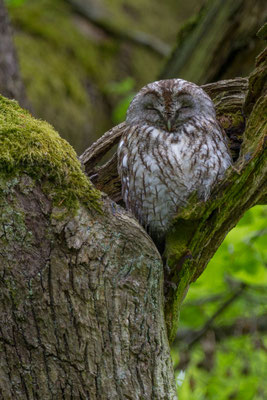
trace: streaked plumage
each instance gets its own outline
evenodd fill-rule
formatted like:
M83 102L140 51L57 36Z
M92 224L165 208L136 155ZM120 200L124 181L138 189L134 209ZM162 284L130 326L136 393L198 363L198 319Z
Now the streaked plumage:
M171 79L151 83L140 90L131 103L127 112L126 127L118 148L118 170L122 183L122 193L127 209L132 212L153 238L161 239L165 234L173 217L179 208L186 205L188 197L195 191L202 200L207 199L213 186L223 177L225 171L231 164L231 158L224 134L218 124L213 103L209 96L198 85L179 79Z

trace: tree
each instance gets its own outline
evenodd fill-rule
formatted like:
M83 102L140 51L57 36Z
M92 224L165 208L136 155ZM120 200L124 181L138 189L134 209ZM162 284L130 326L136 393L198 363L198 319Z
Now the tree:
M199 13L187 20L183 27L179 30L177 38L177 43L160 75L161 79L166 78L180 77L198 84L203 84L223 79L226 79L237 76L248 76L253 69L253 62L255 58L263 49L264 45L262 41L257 37L256 33L265 22L266 14L263 10L265 9L265 4L263 0L238 0L234 2L230 0L223 1L219 0L206 1Z
M0 97L0 188L1 330L1 397L9 398L176 398L164 316L163 277L162 261L152 241L139 225L121 207L92 187L82 170L71 147L55 133L48 124L35 120L14 102ZM191 205L178 216L168 237L164 260L171 268L165 287L165 314L170 339L175 335L178 312L185 292L191 281L197 278L219 245L222 238L247 208L258 202L266 202L264 188L266 169L264 162L264 130L266 126L262 111L266 110L266 51L258 59L256 69L250 78L249 89L246 79L218 82L204 87L214 99L220 121L228 131L236 164L206 204ZM120 125L114 137L109 133L92 146L81 158L91 179L114 200L120 202L120 186L116 171L114 158L101 168L96 168L96 163L119 138ZM4 26L8 26L5 13ZM18 75L11 74L15 82Z
M1 97L0 118L1 123L0 184L1 227L0 234L1 284L1 394L3 398L79 398L102 399L176 398L167 334L171 340L176 332L179 308L189 286L201 273L227 233L249 207L266 201L266 150L264 146L266 138L266 50L257 59L256 68L248 80L239 79L209 84L205 88L214 99L220 121L228 131L236 150L234 167L229 170L226 177L214 190L206 203L192 203L178 215L168 235L164 257L171 270L166 279L174 284L165 286L165 317L167 328L164 320L163 265L159 254L150 238L133 218L120 206L92 186L82 170L71 147L46 123L34 119L14 102ZM99 156L103 154L114 140L108 134L82 156L87 172L91 172ZM114 174L110 180L114 160L96 171L94 180L99 187L113 188ZM235 140L237 133L242 144L239 150ZM244 131L244 118L240 111L243 107L247 126Z
M4 5L3 0L0 0L0 34L1 38L0 43L0 92L1 94L10 98L14 98L18 100L21 106L28 107L28 101L27 101L23 83L20 76L16 54L16 52L13 45L12 32L9 22L8 16Z
M151 240L135 220L93 188L83 173L72 149L48 124L35 120L15 103L1 97L1 162L0 188L1 222L0 242L1 276L1 393L3 398L88 398L93 399L154 397L159 398L175 398L175 388L163 313L163 274L161 260Z
M167 300L165 310L170 337L176 334L177 326L172 327L173 321L177 322L181 302L190 283L200 275L228 232L237 222L247 209L257 204L264 204L266 200L266 170L261 171L255 187L254 182L254 174L257 168L252 162L254 152L257 159L264 157L265 117L264 113L266 89L266 50L257 58L257 67L250 77L249 82L245 79L235 79L202 86L212 97L216 106L217 116L229 136L235 165L228 173L227 177L216 189L207 203L195 205L194 197L191 204L176 217L174 227L168 234L164 256L172 270L166 279L178 286L174 289L170 287L167 291L166 296ZM98 168L94 166L119 139L123 123L117 129L109 132L80 156L86 171L98 188L105 191L112 198L116 201L121 200L120 193L120 186L116 170L116 155L102 167ZM233 204L231 200L243 192L243 200L239 199L238 204ZM256 132L261 136L256 141ZM260 167L265 168L263 160ZM254 113L260 118L255 120ZM252 127L250 121L254 121Z

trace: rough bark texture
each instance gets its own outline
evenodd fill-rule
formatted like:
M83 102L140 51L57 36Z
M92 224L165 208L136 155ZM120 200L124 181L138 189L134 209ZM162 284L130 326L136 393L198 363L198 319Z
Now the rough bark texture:
M117 205L99 194L90 184L83 174L73 151L46 123L35 120L15 103L0 97L0 170L0 331L0 398L8 399L176 399L175 386L163 310L163 271L161 258L150 238L133 218Z
M218 118L227 130L236 162L220 185L216 187L206 203L191 203L179 213L167 238L164 259L170 270L167 280L173 283L165 286L165 317L167 327L164 320L163 275L162 261L152 241L135 220L120 207L92 187L80 168L74 152L67 143L58 136L48 124L35 120L14 102L0 97L0 272L1 297L0 324L0 395L4 399L176 399L175 387L167 337L168 328L170 339L175 335L181 302L190 283L199 276L227 233L250 206L266 201L266 112L267 106L266 83L266 51L258 57L256 67L247 84L246 80L225 81L205 87L213 97L218 110ZM87 154L86 170L97 175L98 145L94 145L94 157ZM111 145L111 133L107 133L109 144L105 146L105 139L99 141L102 155Z
M13 206L3 222L4 229L9 231L1 241L6 243L5 248L1 247L2 305L1 320L1 388L3 398L39 398L128 399L153 398L158 399L175 398L172 377L172 370L162 308L162 266L160 258L150 240L135 222L120 210L107 203L105 215L100 216L82 208L75 217L59 222L51 218L51 205L40 189L25 177L14 187L5 208L12 202Z
M208 0L202 10L194 17L190 19L181 29L178 34L177 44L160 75L160 79L172 78L179 77L200 84L211 82L236 76L247 76L253 69L253 60L264 49L264 43L256 37L257 31L266 20L266 5L265 0Z
M13 47L12 32L7 13L4 5L3 0L0 0L0 68L0 92L2 95L12 99L16 99L22 107L28 107L29 105L27 101L23 83L22 82L19 71L18 63L14 46Z

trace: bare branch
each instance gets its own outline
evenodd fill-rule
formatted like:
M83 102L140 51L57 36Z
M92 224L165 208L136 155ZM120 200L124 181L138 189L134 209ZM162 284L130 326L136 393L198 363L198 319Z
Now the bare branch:
M238 318L230 324L224 325L220 325L216 326L212 324L208 329L213 331L215 335L216 341L221 341L229 337L238 336L252 333L257 332L267 333L267 314L263 314L259 316L255 316L244 318ZM192 343L192 338L198 337L201 332L203 328L199 330L180 330L177 335L174 345L179 345L183 344ZM193 344L198 343L195 340Z
M213 314L206 322L202 328L200 330L192 332L192 334L186 338L186 345L188 349L190 348L198 342L208 330L212 327L214 322L219 315L220 315L242 295L247 286L244 284L242 284L227 300L222 303L219 307ZM181 339L181 338L177 336L176 338L176 342Z

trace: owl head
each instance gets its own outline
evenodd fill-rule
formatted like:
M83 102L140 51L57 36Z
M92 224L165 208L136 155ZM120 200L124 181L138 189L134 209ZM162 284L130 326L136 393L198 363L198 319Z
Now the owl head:
M174 132L184 124L188 122L193 118L198 116L212 119L216 119L216 115L213 103L209 96L201 88L195 84L181 79L169 79L154 82L147 85L140 90L131 102L127 112L126 123L132 125L142 125L144 124L171 132Z

